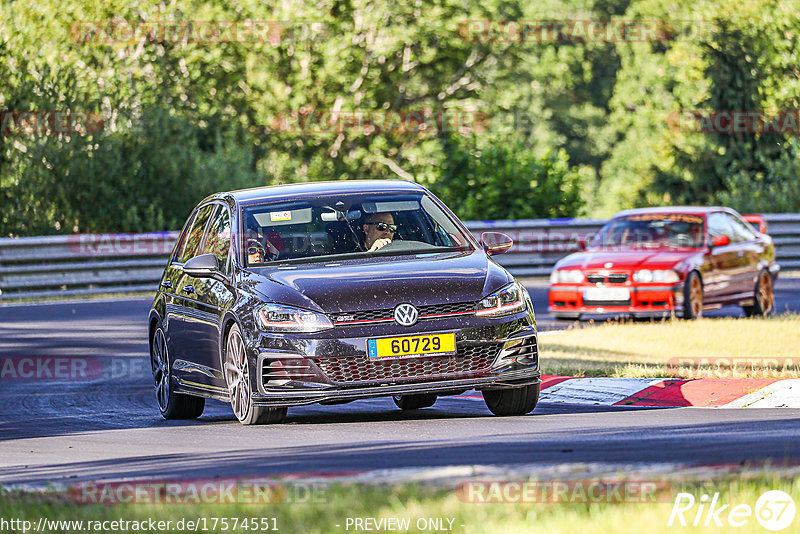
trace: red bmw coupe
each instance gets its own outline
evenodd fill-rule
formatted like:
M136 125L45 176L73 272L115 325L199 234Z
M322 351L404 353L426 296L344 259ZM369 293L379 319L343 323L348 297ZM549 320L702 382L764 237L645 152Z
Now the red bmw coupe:
M574 319L591 314L614 314L641 317L673 314L688 319L700 317L704 311L731 305L742 306L747 316L768 316L774 309L773 285L781 267L776 263L774 242L766 233L766 225L760 216L742 216L732 209L720 207L675 207L635 209L619 212L591 238L585 250L571 254L557 262L550 276L549 309L556 318Z

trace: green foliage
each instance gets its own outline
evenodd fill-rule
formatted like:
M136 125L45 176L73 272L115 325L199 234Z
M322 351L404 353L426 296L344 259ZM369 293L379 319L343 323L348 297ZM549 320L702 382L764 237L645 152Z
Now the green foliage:
M444 139L446 157L433 187L433 192L463 218L471 220L519 219L565 217L575 217L582 205L580 193L580 176L577 170L569 166L566 151L561 150L556 153L537 157L522 143L512 140L501 141L451 138Z
M96 113L104 119L103 129L88 135L0 134L0 236L84 231L135 231L177 228L192 205L213 191L294 181L407 177L432 188L464 218L548 217L584 213L600 217L625 207L678 203L723 203L747 211L800 211L797 133L720 135L684 131L669 122L670 114L686 110L753 110L766 113L800 109L800 25L797 1L755 0L745 6L733 0L676 3L663 0L547 0L535 4L511 0L427 0L390 4L348 0L219 3L215 0L185 0L99 3L87 0L25 2L17 0L0 5L0 110L76 110ZM664 20L676 30L672 38L662 42L523 42L468 40L462 30L466 20ZM70 33L75 22L112 20L155 21L286 21L279 42L262 39L255 42L83 42ZM307 116L333 110L406 112L479 111L488 117L485 128L463 133L344 130L322 133L282 128L280 118L292 113Z
M631 14L646 19L677 20L675 38L656 47L636 42L618 48L623 60L612 104L612 118L623 136L602 166L603 186L595 205L605 216L620 207L660 204L724 204L743 211L779 212L800 210L800 199L795 192L800 188L800 160L797 149L797 130L775 134L756 131L720 132L696 132L670 119L670 113L699 110L707 116L719 112L756 112L766 117L800 108L800 86L798 73L800 26L796 3L761 0L745 5L731 1L675 6L656 0L643 0L632 5Z

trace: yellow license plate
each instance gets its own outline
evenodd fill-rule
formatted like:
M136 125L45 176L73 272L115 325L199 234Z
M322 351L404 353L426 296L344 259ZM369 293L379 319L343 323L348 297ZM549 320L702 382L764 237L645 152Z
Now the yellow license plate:
M445 334L434 334L400 337L368 339L367 344L369 358L396 358L420 355L442 355L455 353L455 334L450 332Z

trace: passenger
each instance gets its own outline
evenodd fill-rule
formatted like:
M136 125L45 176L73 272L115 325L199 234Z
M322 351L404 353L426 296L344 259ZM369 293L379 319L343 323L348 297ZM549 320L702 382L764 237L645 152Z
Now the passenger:
M398 227L394 222L393 216L389 213L375 213L368 215L362 227L365 234L365 249L369 252L376 251L392 242Z
M258 240L254 239L248 239L247 244L246 253L247 251L248 265L264 263L266 255L266 252L264 247Z

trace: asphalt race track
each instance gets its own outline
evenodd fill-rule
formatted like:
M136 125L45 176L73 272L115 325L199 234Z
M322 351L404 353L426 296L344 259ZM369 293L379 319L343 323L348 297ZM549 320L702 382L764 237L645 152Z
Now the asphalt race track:
M550 465L572 462L599 462L611 465L652 464L737 464L748 461L800 462L800 409L734 409L599 407L541 403L531 416L498 418L491 415L481 400L443 397L430 409L401 413L389 399L366 400L339 406L312 406L290 409L286 424L245 428L236 421L229 405L207 400L205 415L198 421L165 421L159 415L153 395L147 352L145 318L150 302L142 299L118 300L0 307L0 359L27 357L49 362L41 374L46 375L59 356L86 357L88 361L101 363L92 379L53 378L0 380L0 485L40 486L123 478L185 478L303 473L336 473L408 467ZM780 280L775 289L779 311L800 311L800 278ZM569 324L552 320L546 313L546 287L540 283L529 284L541 329L559 328ZM739 315L736 308L711 313L715 316Z

